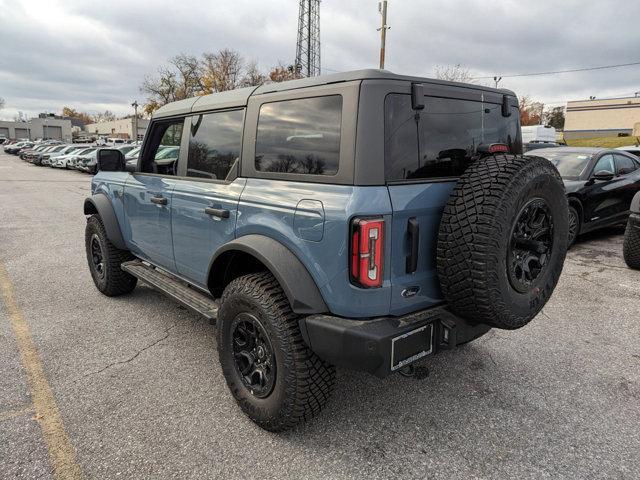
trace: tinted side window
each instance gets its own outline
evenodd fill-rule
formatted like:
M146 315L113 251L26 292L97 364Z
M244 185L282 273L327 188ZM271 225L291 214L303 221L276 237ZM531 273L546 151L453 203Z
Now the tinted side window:
M607 154L601 157L597 162L593 169L593 173L596 173L600 171L607 171L615 174L615 169L614 164L613 155Z
M456 177L462 174L469 164L481 144L505 143L515 152L520 151L519 116L517 108L513 107L511 117L502 117L501 105L476 101L430 97L425 97L425 109L417 112L411 109L410 95L393 94L386 97L385 104L385 168L387 181L443 177ZM413 134L418 138L412 139Z
M342 97L338 95L285 101L263 104L260 109L257 132L255 159L255 167L257 171L320 175L335 175L338 170L340 151L340 143L342 108Z
M153 126L143 160L141 172L154 173L164 175L177 175L177 166L180 150L180 145L183 131L184 119L158 123Z
M244 112L240 110L201 115L193 118L189 147L186 176L224 180L238 160L240 155Z
M632 159L622 155L615 155L615 162L618 175L624 175L635 171L638 167Z

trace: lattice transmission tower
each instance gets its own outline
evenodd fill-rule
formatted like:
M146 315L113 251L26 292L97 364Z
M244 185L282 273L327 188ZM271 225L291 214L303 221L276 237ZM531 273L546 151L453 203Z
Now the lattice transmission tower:
M299 16L295 66L300 75L309 77L320 75L321 71L320 24L320 0L300 0L299 5Z

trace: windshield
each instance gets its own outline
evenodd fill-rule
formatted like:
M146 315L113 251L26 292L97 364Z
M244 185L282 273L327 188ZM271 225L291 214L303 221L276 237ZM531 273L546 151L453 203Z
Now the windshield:
M170 147L166 148L163 148L160 152L156 154L155 159L156 160L171 158L177 158L178 156L179 147Z
M94 151L96 149L94 148L89 148L84 150L83 150L78 153L78 155L85 155L90 153Z
M125 157L128 159L131 158L137 158L138 155L140 151L141 147L135 147L135 148L128 152Z
M592 156L590 153L572 152L545 152L544 150L536 151L536 155L544 157L554 164L562 177L580 177L585 170Z

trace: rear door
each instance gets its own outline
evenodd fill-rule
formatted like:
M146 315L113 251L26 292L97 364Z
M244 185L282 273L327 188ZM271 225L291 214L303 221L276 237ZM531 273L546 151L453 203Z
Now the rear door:
M124 200L126 222L124 235L129 239L133 252L156 265L175 271L172 240L171 210L172 194L175 184L183 137L188 141L184 127L184 118L154 121L149 134L149 141L145 144L138 172L132 174L125 186L125 202ZM173 156L164 155L162 159L156 159L161 146L172 147Z
M188 122L188 153L186 163L181 165L179 171L180 177L176 182L173 190L171 211L172 219L172 234L177 272L187 279L201 286L206 287L209 263L214 252L221 246L234 238L239 199L247 179L237 177L241 149L244 113L244 108L208 113L191 117Z
M441 91L432 91L425 87L424 110L413 110L410 92L387 95L385 101L385 174L393 211L391 231L392 238L391 275L392 286L391 313L401 314L416 308L426 307L442 301L436 267L437 235L443 210L459 176L463 173L480 144L502 143L508 145L512 151L519 152L521 147L517 106L512 104L508 118L502 115L502 95L468 89L452 90L453 97L444 97Z

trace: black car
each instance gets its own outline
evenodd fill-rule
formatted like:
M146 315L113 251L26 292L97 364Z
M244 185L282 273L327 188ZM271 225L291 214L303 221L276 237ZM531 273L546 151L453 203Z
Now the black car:
M550 148L559 147L564 146L561 144L549 142L537 142L533 141L535 142L531 142L523 144L523 150L525 153L534 150Z
M551 161L558 169L563 179L569 202L569 245L573 243L579 234L600 228L624 223L628 217L631 202L636 192L640 191L640 159L624 151L598 148L561 147L541 149L527 155L542 157Z

